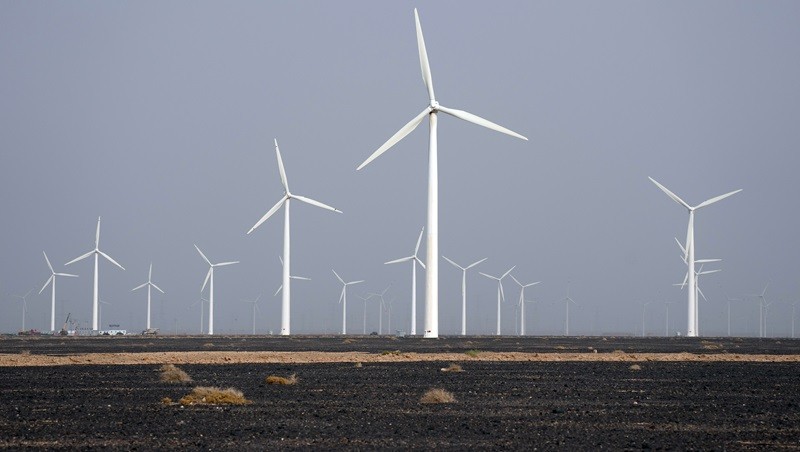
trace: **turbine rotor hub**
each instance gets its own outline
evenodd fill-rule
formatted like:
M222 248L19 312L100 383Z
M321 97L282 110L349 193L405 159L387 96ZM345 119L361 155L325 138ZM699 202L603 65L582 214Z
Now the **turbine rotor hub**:
M432 100L430 104L430 108L431 108L433 112L438 111L440 105L436 100Z

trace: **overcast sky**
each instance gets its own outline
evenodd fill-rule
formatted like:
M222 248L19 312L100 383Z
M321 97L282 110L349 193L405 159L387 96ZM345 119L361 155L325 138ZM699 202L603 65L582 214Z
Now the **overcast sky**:
M427 123L363 170L355 168L428 103L417 56L413 11L418 6L438 99L445 106L468 110L529 137L527 143L444 115L439 120L440 252L464 265L488 256L475 270L498 274L516 264L514 275L523 282L543 281L528 291L528 334L562 334L566 289L579 306L571 308L570 333L640 334L644 301L646 334L665 334L666 302L670 302L670 333L686 330L686 292L672 286L686 273L673 237L685 238L688 213L646 179L652 176L692 204L741 187L744 191L696 214L697 258L723 258L720 272L700 282L710 301L700 303L700 334L725 334L726 295L738 299L768 287L768 335L790 335L792 302L800 300L797 196L800 192L800 4L788 1L625 2L513 2L274 2L86 2L0 1L0 332L21 328L21 303L11 295L30 291L26 328L49 329L49 290L38 294L49 273L41 252L46 251L57 270L81 274L58 282L57 327L69 311L80 322L91 322L92 262L62 265L93 248L96 217L103 215L100 248L126 267L124 272L101 260L100 297L108 302L101 320L135 332L144 329L146 294L130 290L146 281L148 263L153 262L153 279L167 294L154 296L153 325L165 331L199 332L198 298L207 267L191 244L197 243L213 261L240 260L242 264L218 269L215 280L216 334L250 332L250 307L243 300L262 294L257 332L280 330L280 298L272 296L280 281L284 214L278 213L249 236L245 233L283 195L272 140L278 138L292 190L343 210L340 215L295 202L292 207L292 274L313 278L293 284L292 333L335 333L341 327L340 286L330 268L349 280L367 279L349 292L348 330L360 333L363 304L354 295L391 287L393 329L410 330L410 266L382 263L411 254L420 228L426 223ZM468 276L468 333L494 333L496 283L471 270ZM460 272L442 259L440 263L440 334L452 334L460 330ZM759 315L754 298L733 302L733 334L756 335ZM513 335L518 287L507 279L502 332ZM378 304L367 305L367 330L378 330ZM419 325L423 324L424 272L419 271Z

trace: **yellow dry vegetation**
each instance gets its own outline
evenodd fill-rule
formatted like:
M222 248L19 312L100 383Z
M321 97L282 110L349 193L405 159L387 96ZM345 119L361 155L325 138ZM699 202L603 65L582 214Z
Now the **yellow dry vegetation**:
M163 364L160 369L161 373L160 377L161 381L174 383L187 382L191 382L192 378L184 371L173 364Z
M452 403L456 402L455 397L449 392L443 389L438 388L429 389L420 399L420 403L429 404Z
M272 385L295 385L299 381L296 375L297 374L293 374L287 378L287 377L272 375L266 377L266 383Z
M180 399L179 403L184 406L191 405L244 405L252 403L245 398L242 392L234 388L228 388L224 389L216 387L195 387L190 393Z

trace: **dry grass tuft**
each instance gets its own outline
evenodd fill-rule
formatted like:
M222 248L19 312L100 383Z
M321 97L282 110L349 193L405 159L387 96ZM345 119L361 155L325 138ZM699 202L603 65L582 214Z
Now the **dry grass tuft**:
M217 387L195 387L191 393L181 398L179 402L182 405L241 405L250 404L251 402L245 398L242 392L233 388L222 389Z
M363 365L361 362L356 362L355 365L356 368L360 368L364 366Z
M22 355L30 355L31 353L31 351L26 349L22 350L20 350L19 354Z
M462 366L456 363L450 363L447 367L439 369L443 372L463 372L463 370Z
M452 403L456 402L455 397L449 392L443 389L434 388L429 390L420 398L420 403L429 404Z
M471 349L466 351L465 354L471 357L477 357L480 353L480 351L475 349Z
M347 338L349 339L345 339L341 342L344 344L351 344L355 342L354 340Z
M160 368L161 372L160 379L164 382L176 383L187 382L191 382L192 378L184 371L172 364L165 364Z
M266 378L266 383L273 385L296 385L299 379L297 378L296 374L293 374L287 378L279 376L271 375Z
M396 350L388 351L390 350L386 350L381 352L381 355L400 355L401 353L401 351L400 350Z
M637 364L632 364L629 368L630 370L637 371L641 370L641 366Z
M169 397L163 397L161 401L163 405L171 405L173 404L173 400Z

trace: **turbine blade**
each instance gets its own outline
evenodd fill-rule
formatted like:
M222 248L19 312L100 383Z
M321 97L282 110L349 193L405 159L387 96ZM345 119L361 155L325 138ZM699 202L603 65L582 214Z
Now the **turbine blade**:
M332 271L336 277L342 284L346 284L344 280L332 269Z
M229 261L231 262L226 262L215 264L212 266L215 267L227 266L230 265L237 264L240 262L238 261Z
M117 266L123 270L125 270L123 266L122 266L113 259L110 256L103 252L99 250L97 252L102 256Z
M283 204L289 197L285 195L256 223L246 234L249 234L263 223L275 213Z
M496 277L482 272L479 272L479 274L491 279L498 280L500 279Z
M683 281L680 285L681 285L681 289L683 289L687 283L688 277L688 272L687 272Z
M423 261L421 261L418 257L414 256L414 260L421 265L423 269L426 269L426 266Z
M298 200L314 206L333 211L338 213L342 213L341 211L318 201L305 197L297 195L292 195L292 197Z
M686 261L687 251L686 249L680 242L676 237L675 240L682 252L684 257L683 258L684 261Z
M697 273L699 274L697 275L704 275L711 274L723 271L721 269L717 269L715 270L711 270Z
M515 281L520 287L524 287L524 285L517 280L513 275L510 275L510 276L514 282Z
M88 257L92 255L95 251L93 250L72 260L72 261L67 262L65 265L69 265L73 263L77 262Z
M47 280L40 290L39 293L40 295L44 290L47 286L48 286L55 276L56 275L52 274L51 275Z
M421 243L421 240L424 232L424 228L423 226L419 235L418 240L416 244L415 251L414 255L416 256L418 253L419 248Z
M408 256L410 257L406 257L390 261L384 263L385 265L392 264L400 263L409 261L415 259L415 256Z
M702 259L700 260L695 260L695 263L702 263L700 264L707 263L720 262L723 260L721 259Z
M699 209L706 206L710 205L719 201L735 194L743 190L739 189L716 197L715 197L703 202L697 206L696 205L695 209Z
M343 287L342 291L340 293L340 297L338 301L339 304L341 304L344 298L345 292L345 287Z
M418 13L416 7L414 10L416 31L420 64L423 81L428 91L429 98L432 103L435 99L430 67L423 35Z
M404 126L359 166L356 170L360 170L394 145L415 129L432 110L431 107L426 107L422 112Z
M148 280L149 282L152 278L152 263L150 263L148 275Z
M513 266L499 278L501 279L501 280L511 273L514 270L515 266Z
M288 183L286 174L279 148L276 137L274 140L274 142L279 169L282 184L286 192L289 193Z
M132 292L147 286L148 284L149 283L144 283L132 289L131 290Z
M358 281L354 281L346 283L346 285L352 285L362 283L366 281L364 280L356 280Z
M166 293L155 284L154 283L150 283L152 286L153 287L157 290L163 294L165 294Z
M471 264L465 268L465 270L473 267L483 262L489 258L484 258Z
M101 217L99 216L98 218L96 230L96 248L99 248L100 228Z
M55 276L74 277L78 277L78 275L62 273L55 273L54 272Z
M499 280L499 285L501 296L501 301L504 302L505 302L504 290L503 287L502 282L503 281Z
M210 267L203 284L201 288L201 293L203 292L213 272L213 267L214 266Z
M652 182L664 192L672 199L676 202L691 210L691 206L690 206L684 201L679 197L669 190L664 186L651 177L648 177ZM687 240L687 249L689 245Z
M277 296L278 294L279 293L280 293L282 289L282 285L280 285L276 291L273 296Z
M48 266L51 271L51 273L55 273L53 268L45 252L43 250L43 254L46 260L46 262Z
M210 265L212 265L210 261L204 254L196 244L194 244L195 247L203 259Z
M453 109L440 106L439 105L438 110L460 119L506 134L527 141L527 138L511 130L473 114L462 110Z
M445 256L442 256L446 261L450 263L454 266L462 270L465 270L465 268L463 268L450 259Z
M306 277L298 276L290 276L291 279L299 280L303 280L310 281L311 279Z
M705 301L708 301L706 296L704 294L699 286L697 288L698 292L702 297Z
M537 281L539 282L536 282L528 284L525 286L523 287L528 287L536 285L541 283L541 281Z

